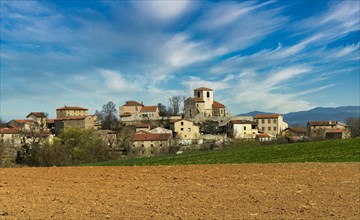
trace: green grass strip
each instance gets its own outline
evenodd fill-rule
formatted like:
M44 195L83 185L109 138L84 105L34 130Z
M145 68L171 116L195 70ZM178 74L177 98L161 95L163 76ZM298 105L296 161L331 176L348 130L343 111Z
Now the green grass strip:
M354 138L343 140L331 140L312 142L288 144L276 144L266 145L255 142L235 142L226 148L215 150L198 151L188 152L177 155L171 155L155 157L126 159L109 161L82 165L85 166L134 166L157 165L177 165L200 164L228 164L251 163L281 163L304 162L360 162L360 138Z

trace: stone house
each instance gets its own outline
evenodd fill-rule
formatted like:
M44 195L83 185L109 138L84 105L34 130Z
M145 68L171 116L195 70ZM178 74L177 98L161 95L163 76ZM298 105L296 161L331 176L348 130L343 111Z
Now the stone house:
M199 116L204 117L223 117L228 115L227 111L226 110L226 106L214 100L214 97L213 90L209 88L203 87L199 87L201 88L194 89L194 96L189 98L184 101L184 115L185 119L192 119Z
M271 141L272 139L272 137L268 134L264 133L260 133L256 135L256 140L262 142Z
M71 116L60 118L58 118L54 119L55 128L54 131L56 135L60 134L60 132L64 129L74 127L86 129L93 128L95 128L96 116L93 116L89 115L87 116Z
M145 106L135 101L128 101L122 106L120 106L119 111L120 117L120 121L126 124L134 124L140 121L147 120L158 120L160 119L159 110L157 106Z
M116 132L111 130L101 129L96 131L98 135L101 139L107 143L108 147L113 148L115 145L117 141L117 137Z
M74 117L84 116L88 116L88 109L80 107L74 106L64 106L64 107L56 109L56 116L57 118Z
M313 139L332 139L337 138L341 139L350 138L351 134L349 126L340 122L336 121L309 121L307 124L307 136L308 136Z
M254 121L258 123L259 132L260 131L266 133L273 136L277 136L281 134L281 132L287 128L288 128L288 124L283 120L283 115L279 114L258 114L254 117Z
M151 133L166 133L171 134L172 137L173 133L172 130L166 129L162 127L157 127L149 131Z
M306 135L307 132L305 128L301 127L290 127L285 129L281 132L280 136L283 137L287 138L293 141L298 141L303 140Z
M193 140L198 139L200 138L199 126L195 125L192 121L184 119L180 119L180 120L175 121L171 124L170 125L171 130L173 130L175 136L181 139Z
M231 120L228 124L228 135L231 137L235 139L255 139L257 134L258 134L258 125L256 122L247 120Z
M3 141L7 141L14 145L15 146L20 146L21 144L21 138L23 133L22 128L18 127L13 127L9 128L8 127L4 128L1 128L0 131L0 140Z
M46 114L43 112L32 112L26 116L27 119L32 120L39 126L43 126L41 127L45 128L47 127L47 114Z
M132 144L131 146L130 155L137 156L135 155L142 156L152 156L164 154L168 154L170 149L172 139L171 134L164 133L162 134L155 133L139 132L141 133L136 133L132 135L131 140Z
M23 131L27 131L31 129L34 125L34 120L30 119L14 119L10 121L7 124L11 127L20 127Z

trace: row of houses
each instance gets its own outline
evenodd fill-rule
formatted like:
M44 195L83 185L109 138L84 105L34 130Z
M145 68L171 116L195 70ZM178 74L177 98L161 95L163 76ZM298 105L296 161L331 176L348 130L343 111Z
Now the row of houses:
M221 136L236 139L244 139L251 140L268 141L283 137L293 140L302 140L306 137L313 139L321 139L346 138L350 137L349 127L341 122L333 121L309 121L306 128L291 127L285 122L282 114L259 114L254 117L248 116L232 116L226 111L226 106L214 100L214 92L211 88L201 87L194 89L193 97L187 98L184 102L184 113L180 116L174 116L166 117L160 116L158 106L155 105L147 106L136 101L128 101L123 105L119 107L119 114L120 122L124 125L130 125L135 127L134 133L130 138L132 151L144 156L154 155L168 151L171 145L182 143L182 144L193 143L203 139L208 132L203 124L210 120L215 122ZM92 128L98 131L99 135L108 142L110 147L116 144L116 132L109 130L101 130L101 124L99 123L96 115L89 115L87 108L75 106L66 106L56 109L56 118L52 119L42 112L32 112L26 116L26 119L16 119L9 122L6 127L0 129L1 140L9 139L19 144L22 140L18 140L20 136L35 130L40 133L39 138L46 138L50 141L63 130L70 127L87 128ZM166 126L158 122L165 119L169 122Z

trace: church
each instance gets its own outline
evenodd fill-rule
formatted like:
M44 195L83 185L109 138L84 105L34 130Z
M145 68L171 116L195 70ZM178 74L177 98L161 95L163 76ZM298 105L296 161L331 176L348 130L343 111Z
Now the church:
M184 115L185 119L192 119L196 117L218 117L227 116L228 114L226 110L226 106L221 103L214 100L214 98L213 89L208 88L204 87L199 87L201 88L194 89L194 97L190 97L184 101L184 111L185 109Z

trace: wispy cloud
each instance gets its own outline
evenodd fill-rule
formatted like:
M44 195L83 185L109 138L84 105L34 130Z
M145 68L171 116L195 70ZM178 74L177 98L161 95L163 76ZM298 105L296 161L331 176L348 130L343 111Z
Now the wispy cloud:
M169 96L175 94L191 96L193 88L203 86L214 88L218 101L224 102L232 113L238 113L241 109L275 111L282 112L305 109L322 104L311 99L323 91L330 91L340 83L348 86L358 79L359 65L359 51L360 7L357 1L331 1L326 4L316 5L316 14L309 11L299 10L301 20L297 20L288 11L291 2L273 1L217 2L209 1L148 1L144 2L122 1L77 2L70 5L49 1L1 1L0 25L1 43L0 59L1 85L1 111L9 113L14 109L27 110L14 105L14 99L24 100L51 99L56 96L58 101L41 103L46 109L55 109L59 104L70 103L96 108L111 99L119 104L128 99L146 100L147 104L166 102ZM350 97L344 96L338 103L351 102L359 98L355 95ZM350 89L345 88L340 91L344 94Z

